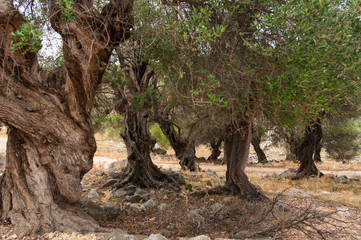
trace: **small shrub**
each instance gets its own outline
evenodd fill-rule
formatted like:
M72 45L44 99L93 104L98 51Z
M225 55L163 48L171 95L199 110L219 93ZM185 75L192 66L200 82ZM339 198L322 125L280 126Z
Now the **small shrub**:
M169 140L167 138L163 133L158 124L154 124L152 125L151 125L149 130L152 136L153 137L155 138L157 142L162 148L167 149L169 148L170 144Z
M327 153L334 159L342 161L346 160L350 160L357 156L360 152L361 136L361 122L358 120L349 119L344 121L338 122L325 126L324 129L323 145L325 148Z

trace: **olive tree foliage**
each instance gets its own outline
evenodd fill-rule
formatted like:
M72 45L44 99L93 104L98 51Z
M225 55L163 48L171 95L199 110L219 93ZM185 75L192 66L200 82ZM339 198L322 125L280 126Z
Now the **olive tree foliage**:
M149 49L152 57L162 56L157 63L164 67L165 76L164 81L172 83L170 101L186 102L198 115L210 127L222 127L226 136L225 145L225 157L235 161L228 161L227 180L224 190L245 196L255 196L257 191L251 187L247 188L239 182L247 182L243 171L247 160L252 120L260 116L264 116L281 127L290 130L295 127L304 128L305 133L301 162L305 163L299 173L315 168L311 156L322 136L318 129L323 112L336 114L343 105L348 104L359 106L360 78L360 19L359 15L360 3L356 1L230 1L223 0L202 1L183 1L172 2L164 1L165 5L159 7L159 11L164 12L167 17L157 32L159 37L154 40L161 47ZM242 148L240 144L248 147Z
M327 153L333 158L339 161L347 162L358 156L360 152L361 140L361 131L360 112L354 107L346 106L336 115L331 115L324 117L326 118L323 125L324 129L324 135L322 143Z
M132 20L132 1L123 0L104 3L100 10L93 2L76 0L22 1L0 0L0 120L8 126L8 136L5 171L0 180L1 194L1 220L11 222L20 238L32 234L69 229L80 232L100 229L98 224L81 210L78 203L82 196L81 179L91 168L96 145L91 124L90 117L96 90L101 80L113 50L123 41L129 37ZM63 61L53 68L42 68L37 55L41 47L41 26L46 23L61 36Z
M301 162L296 178L300 178L314 174L318 176L319 172L313 161L319 158L320 144L323 135L322 126L325 116L339 115L346 106L351 106L357 110L360 106L360 64L361 60L360 53L360 18L359 13L361 6L360 1L328 1L290 1L285 4L273 4L273 13L268 16L262 18L262 27L266 33L274 37L274 48L264 50L266 54L272 54L275 62L282 67L279 75L275 78L271 78L267 84L270 91L270 110L268 116L280 123L283 128L290 129L297 125L305 128L304 136L297 148L296 155Z

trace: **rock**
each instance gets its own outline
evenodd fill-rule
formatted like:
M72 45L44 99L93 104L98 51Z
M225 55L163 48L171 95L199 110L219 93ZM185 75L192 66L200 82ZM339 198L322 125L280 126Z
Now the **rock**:
M194 237L188 239L191 240L211 240L211 238L205 235L201 235Z
M102 233L94 233L95 236L100 240L142 240L146 237L145 236L135 235L128 235L127 232L120 230L115 230L117 231Z
M105 175L105 171L102 169L98 170L95 174L97 176L104 176Z
M128 165L128 160L126 159L120 159L122 160L118 160L111 163L108 168L108 174L109 174L116 172L121 172L125 167L126 169L127 163Z
M213 214L214 213L215 213L221 210L225 207L225 205L218 203L214 203L216 204L213 204L210 208Z
M128 186L128 187L124 189L127 193L128 196L130 196L134 195L138 188L135 186Z
M323 195L330 195L331 193L327 191L321 191L320 193Z
M148 201L150 197L149 194L139 195L141 194L134 194L136 195L128 196L126 197L126 201L133 203L139 203L143 201L143 202Z
M290 169L289 169L285 171L278 176L280 178L290 178L294 177L297 172L297 170L292 168Z
M88 199L99 199L101 198L99 194L96 189L92 189L92 191L91 189L87 196Z
M297 194L301 192L301 191L295 188L291 188L288 193L291 194Z
M158 208L160 211L164 211L170 208L170 206L169 205L165 203L161 203L158 207Z
M221 185L221 183L217 178L213 177L207 181L206 185L211 187L215 187Z
M231 200L233 198L231 197L224 197L223 199L223 203L224 201L225 203Z
M127 193L124 189L120 188L121 189L116 190L113 195L114 197L121 198L127 195Z
M150 194L148 192L140 188L137 188L134 194L135 195L143 195Z
M298 195L296 194L302 195L306 197L309 197L310 195L295 188L291 188L288 193L290 195Z
M336 207L337 213L339 216L351 216L351 213L349 212L349 208L345 206L340 206L342 207Z
M152 151L154 154L163 155L164 155L168 152L162 148L156 143L153 148Z
M113 220L117 218L120 214L120 209L119 207L112 204L109 204L101 205L91 200L81 200L80 202L79 200L80 207L87 213L95 219L98 220Z
M244 239L250 236L252 236L252 233L250 231L244 230L242 230L238 232L233 236L233 238L238 239Z
M275 173L274 172L271 176L271 178L279 179L278 178L279 176Z
M149 199L148 201L143 204L145 208L150 208L154 207L158 205L158 202L157 201L153 199Z
M168 239L164 236L160 234L152 234L147 238L144 240L166 240Z
M218 176L216 172L210 169L209 168L206 172L206 174L212 177L218 178Z
M170 223L169 223L167 227L167 230L172 231L174 231L176 226L174 225L176 224Z
M7 238L7 239L11 240L16 239L19 237L15 234L12 235Z
M134 210L138 212L145 212L146 210L146 209L143 204L134 203L127 205Z

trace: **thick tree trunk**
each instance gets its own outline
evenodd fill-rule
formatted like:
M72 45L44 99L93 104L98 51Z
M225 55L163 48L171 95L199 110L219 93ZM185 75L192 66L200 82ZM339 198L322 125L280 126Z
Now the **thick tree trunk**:
M6 169L3 176L1 185L2 205L2 220L9 220L16 228L16 232L20 233L20 236L53 231L62 231L69 229L80 232L89 231L95 231L100 229L97 223L90 217L80 210L78 202L81 198L82 191L80 181L84 173L90 170L92 163L93 154L96 149L94 139L84 137L75 132L66 139L67 143L62 142L49 138L49 142L43 142L14 128L9 127L7 149ZM84 139L83 143L72 141L72 138ZM74 147L70 147L72 142Z
M220 139L217 141L211 141L210 146L211 144L212 151L211 155L208 157L207 161L216 161L220 155L221 153L221 152L220 148L223 141L224 140Z
M155 145L155 140L151 138L148 128L147 112L140 112L133 108L128 108L127 110L123 115L123 127L121 133L121 135L126 145L128 154L128 167L119 182L114 185L113 189L117 189L127 184L134 184L141 187L158 188L165 185L165 183L176 182L176 180L171 176L162 172L152 161L150 156L151 148Z
M261 150L260 143L261 141L259 136L253 136L251 142L257 155L258 161L258 163L267 163L267 158L265 154L262 149Z
M117 189L127 184L134 184L142 187L157 188L164 186L167 183L179 184L176 179L172 176L162 172L152 161L150 155L151 150L156 142L150 135L148 125L151 105L155 99L147 99L148 105L145 104L141 107L137 106L133 97L136 93L142 96L149 87L156 84L151 82L153 78L154 72L149 70L147 62L143 62L141 56L134 60L132 67L122 64L123 69L127 71L130 81L124 87L120 88L114 89L117 94L117 103L115 107L117 111L121 113L123 117L121 136L126 144L128 156L128 165L126 171L121 175L121 179L113 186L113 190ZM119 62L123 62L124 57L118 52Z
M250 144L251 144L252 133L251 126L251 120L245 121L240 124L240 129L238 130L233 129L225 138L224 145L224 153L227 160L227 164L226 181L225 185L222 187L209 190L209 194L216 193L222 193L229 194L238 195L242 198L248 200L266 200L267 198L251 183L249 181L244 171L248 160Z
M298 156L301 163L296 175L293 179L298 179L313 175L317 176L321 176L323 175L317 168L314 162L313 154L314 154L317 147L319 145L322 138L321 122L319 118L318 120L313 122L306 128L304 137L302 143L298 149Z
M290 136L286 137L286 140L288 144L287 151L286 160L291 161L295 161L299 160L299 158L298 153L299 155L298 149L300 146L302 142L302 138L298 137L295 137L293 133L291 133Z
M180 161L181 168L184 170L199 171L199 168L196 162L197 157L195 156L196 152L194 144L185 139L181 137L179 132L177 133L174 128L173 124L166 114L162 114L162 116L156 116L157 123L158 123L164 135L166 136L175 152L175 154Z
M182 169L182 170L199 171L199 168L197 164L196 163L196 155L195 157L196 152L194 144L190 144L190 142L181 156L180 163L179 163Z
M100 228L94 220L81 211L78 202L82 196L81 180L84 174L91 169L93 156L96 149L90 118L94 96L114 47L129 35L130 18L132 2L111 2L106 8L109 12L98 13L92 4L86 1L74 3L74 18L68 22L63 21L60 7L56 1L47 2L52 26L63 38L64 66L53 73L43 72L39 66L36 54L24 47L14 52L10 49L12 40L12 34L26 21L20 13L12 7L11 1L0 0L0 118L9 128L6 163L6 167L0 183L1 189L1 218L12 223L20 239L26 235L52 231L74 230L79 232L94 231ZM115 22L114 18L124 19L120 22ZM103 17L110 14L115 18ZM94 20L94 25L88 26Z

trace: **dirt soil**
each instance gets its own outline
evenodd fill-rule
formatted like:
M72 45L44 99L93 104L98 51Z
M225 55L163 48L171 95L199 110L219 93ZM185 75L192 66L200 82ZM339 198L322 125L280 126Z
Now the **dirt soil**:
M126 157L126 150L123 143L119 141L107 141L98 139L98 150L94 159L94 168L82 179L84 200L92 189L96 189L100 195L99 203L109 203L117 205L121 208L121 215L114 221L99 221L100 225L110 231L117 229L125 231L133 237L116 238L114 234L113 239L143 239L152 234L161 234L169 239L186 239L200 235L206 235L214 239L218 238L229 239L233 238L244 239L288 239L361 239L361 186L360 182L361 170L360 158L353 162L344 164L330 160L326 153L322 153L323 162L317 165L327 177L293 181L288 178L278 178L279 174L291 168L298 168L297 163L283 161L285 153L281 147L270 147L265 151L270 163L257 165L255 155L252 150L246 172L252 183L258 186L271 202L245 202L237 197L214 195L207 195L201 198L192 195L195 191L212 188L210 180L214 179L223 184L226 169L225 165L204 162L198 163L203 171L196 173L185 171L180 172L180 167L173 151L169 149L166 155L152 155L153 161L164 171L176 171L182 174L187 184L178 191L171 191L166 188L160 189L144 189L157 204L145 210L138 210L129 206L125 199L115 197L109 188L99 188L110 179L107 175L110 164ZM77 233L60 233L56 232L45 234L33 239L109 239L93 233L84 235ZM11 227L4 225L0 227L1 239L17 239L11 232ZM207 158L210 153L209 147L201 146L197 148L197 156ZM344 175L353 180L346 183L337 182L331 174L340 176ZM1 136L0 141L0 155L4 155L6 147L6 136ZM212 175L213 170L217 176Z

